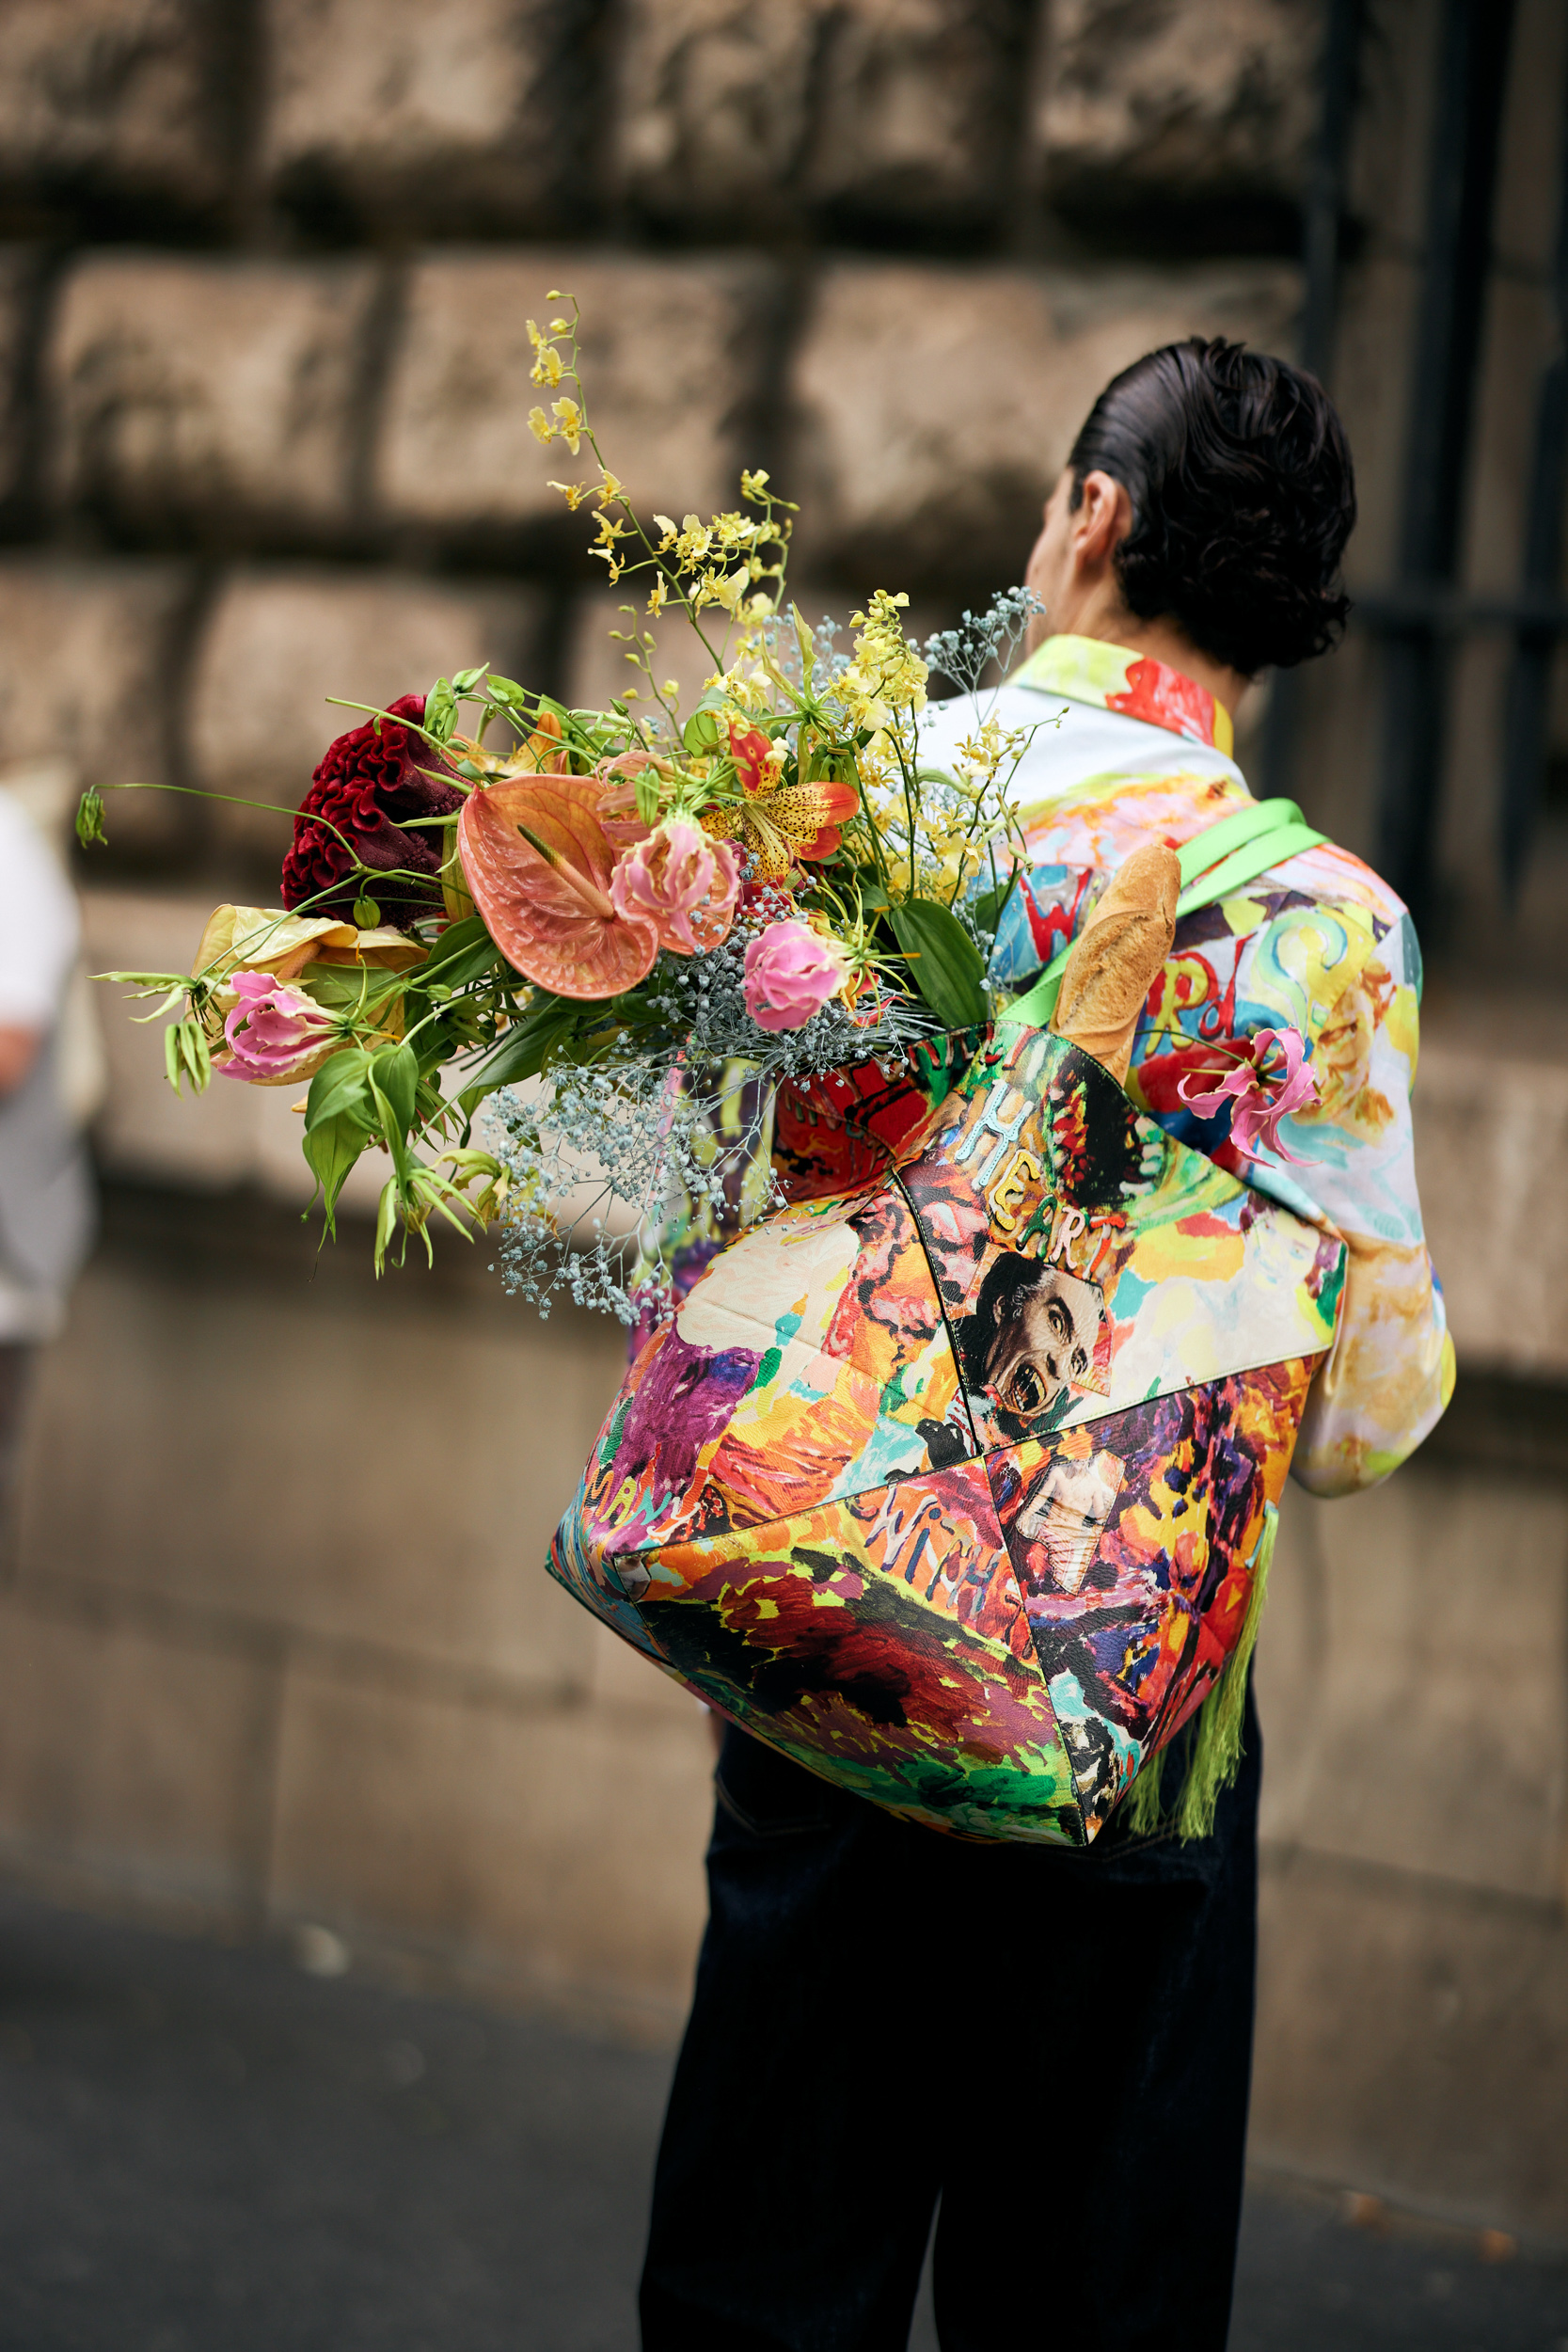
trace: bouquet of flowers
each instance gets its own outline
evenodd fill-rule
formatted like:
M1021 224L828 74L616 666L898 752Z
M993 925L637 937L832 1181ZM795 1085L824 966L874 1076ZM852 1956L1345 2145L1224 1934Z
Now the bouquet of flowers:
M440 1217L464 1233L496 1221L507 1283L546 1308L561 1290L632 1320L666 1282L672 1199L690 1216L727 1207L754 1217L777 1196L768 1159L776 1089L863 1065L891 1074L926 1042L989 1021L988 956L1022 848L1006 790L1031 734L980 717L950 771L922 762L919 726L932 668L971 691L1020 644L1036 600L1016 589L917 651L905 635L906 596L879 590L854 617L847 649L832 621L809 628L785 587L793 510L762 472L743 472L736 512L643 519L600 453L578 373L577 305L531 335L537 438L588 468L584 478L554 484L573 512L588 506L610 581L635 589L619 639L635 681L605 709L576 709L478 664L376 709L330 746L297 813L276 908L220 907L208 922L190 973L109 973L155 1002L171 1085L203 1090L211 1076L304 1089L302 1142L329 1233L346 1176L368 1151L388 1156L374 1240L376 1268ZM712 670L693 708L657 673L650 620L677 610L705 645ZM104 838L101 795L86 793L77 818L83 843ZM663 1252L645 1238L665 1219Z

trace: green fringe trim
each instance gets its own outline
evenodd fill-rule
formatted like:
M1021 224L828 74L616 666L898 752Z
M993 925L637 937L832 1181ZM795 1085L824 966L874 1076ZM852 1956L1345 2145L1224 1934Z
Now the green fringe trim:
M1198 1710L1187 1773L1168 1816L1162 1807L1162 1783L1169 1748L1161 1749L1141 1767L1127 1803L1128 1826L1136 1836L1153 1835L1173 1820L1178 1837L1184 1842L1212 1835L1219 1795L1234 1781L1239 1767L1247 1676L1261 1617L1278 1521L1277 1506L1266 1504L1264 1523L1250 1565L1251 1587L1241 1633L1214 1688Z

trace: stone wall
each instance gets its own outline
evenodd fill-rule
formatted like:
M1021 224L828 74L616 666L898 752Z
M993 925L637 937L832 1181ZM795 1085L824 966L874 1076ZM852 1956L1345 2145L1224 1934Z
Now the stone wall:
M727 500L739 464L763 462L805 506L798 548L802 600L842 612L873 581L909 589L931 626L1022 571L1038 503L1102 380L1154 342L1201 329L1288 347L1320 10L1315 0L12 0L0 25L0 764L63 756L82 782L199 784L230 800L111 794L109 851L83 869L93 965L181 963L215 898L272 894L286 816L340 719L326 694L375 701L477 659L587 701L614 688L613 612L527 429L527 318L559 284L583 301L585 370L610 456L642 502L678 513ZM707 1748L695 1708L567 1604L536 1565L617 1375L617 1334L567 1314L542 1326L503 1300L479 1249L373 1284L362 1224L317 1260L287 1101L238 1087L182 1106L160 1081L155 1039L108 1003L104 1239L37 1385L21 1517L0 1600L0 1859L56 1893L233 1933L321 1922L372 1963L673 2030L700 1931ZM1418 1114L1423 1186L1464 1373L1454 1413L1419 1460L1372 1497L1289 1509L1260 1667L1271 1772L1256 2143L1271 2159L1491 2221L1568 2236L1568 2177L1560 2154L1568 1573L1568 1256L1548 1231L1520 1284L1517 1234L1537 1173L1568 1140L1563 1025L1562 844L1548 824L1522 912L1507 918L1488 866L1497 665L1486 644L1459 665L1444 859L1486 963L1434 960ZM1335 377L1362 468L1354 582L1374 585L1391 563L1433 35L1434 0L1377 0L1355 151L1356 226ZM1545 331L1541 190L1564 24L1549 0L1522 0L1468 560L1477 583L1508 580L1521 516L1519 393ZM1377 652L1359 635L1306 684L1297 787L1310 814L1357 849L1373 838Z

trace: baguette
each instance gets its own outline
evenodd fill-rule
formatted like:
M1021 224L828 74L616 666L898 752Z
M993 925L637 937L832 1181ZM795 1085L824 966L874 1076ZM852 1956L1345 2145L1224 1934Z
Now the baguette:
M1158 843L1138 849L1123 862L1086 920L1065 970L1053 1025L1056 1032L1097 1059L1123 1086L1127 1077L1135 1028L1145 999L1172 946L1180 880L1179 859L1169 848Z

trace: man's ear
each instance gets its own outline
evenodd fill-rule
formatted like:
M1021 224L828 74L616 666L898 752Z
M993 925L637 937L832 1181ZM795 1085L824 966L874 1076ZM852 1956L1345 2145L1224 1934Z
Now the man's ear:
M1085 474L1082 485L1080 502L1071 518L1073 550L1083 570L1091 573L1108 568L1116 547L1132 528L1132 516L1130 497L1124 486L1104 471L1095 470Z

